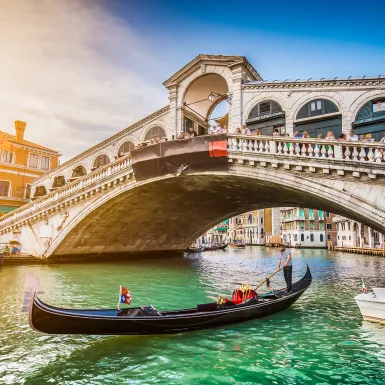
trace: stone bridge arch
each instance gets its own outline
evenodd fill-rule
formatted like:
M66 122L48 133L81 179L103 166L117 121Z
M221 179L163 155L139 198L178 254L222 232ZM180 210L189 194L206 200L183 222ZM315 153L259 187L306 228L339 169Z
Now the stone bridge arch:
M132 181L100 194L94 201L88 204L67 222L46 251L44 255L56 257L62 255L158 251L182 251L196 238L210 228L224 219L252 210L267 207L294 206L309 207L334 212L363 223L383 233L385 232L385 207L380 206L384 196L382 187L374 183L371 195L359 188L354 180L338 180L332 177L320 178L306 174L294 173L283 168L273 168L251 167L240 164L236 164L226 173L211 173L189 174L178 177L169 176L142 182Z

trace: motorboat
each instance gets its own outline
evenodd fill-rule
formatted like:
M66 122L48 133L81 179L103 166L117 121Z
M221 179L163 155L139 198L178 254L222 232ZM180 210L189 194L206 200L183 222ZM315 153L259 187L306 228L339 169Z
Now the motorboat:
M356 296L355 299L364 320L385 324L385 288L373 288L373 292L362 293Z

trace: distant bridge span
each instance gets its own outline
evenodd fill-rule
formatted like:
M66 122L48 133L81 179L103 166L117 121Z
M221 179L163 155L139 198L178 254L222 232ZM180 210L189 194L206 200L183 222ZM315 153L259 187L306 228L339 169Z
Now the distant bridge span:
M0 242L8 242L13 239L18 239L22 245L22 251L44 257L85 254L141 252L170 250L179 251L183 250L202 233L224 219L251 210L266 207L289 206L311 207L333 212L359 221L385 234L385 207L384 190L385 163L383 157L385 146L377 143L345 143L288 138L228 136L229 172L217 172L184 173L180 176L169 175L140 182L136 182L129 156L123 157L19 209L0 219Z

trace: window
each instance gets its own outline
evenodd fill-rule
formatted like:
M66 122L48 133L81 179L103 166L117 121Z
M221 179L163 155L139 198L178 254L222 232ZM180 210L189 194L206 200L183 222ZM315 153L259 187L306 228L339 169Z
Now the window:
M320 242L323 242L324 240L324 235L322 234L320 234Z
M247 121L260 120L260 117L267 117L274 114L281 115L278 113L283 113L281 106L276 102L272 100L271 100L261 102L260 103L253 107L249 114Z
M330 212L326 212L325 214L328 219L330 216Z
M75 167L72 172L72 178L79 177L86 175L87 172L84 166L80 165L76 167Z
M322 109L322 105L321 100L319 100L317 101L311 102L311 111L321 110Z
M351 236L349 236L349 240L351 240Z
M336 104L326 99L318 99L307 103L301 107L297 114L296 119L303 119L327 114L336 113L339 111Z
M332 224L328 223L326 225L326 229L328 230L332 230Z
M341 223L342 231L345 231L345 223Z
M323 211L321 210L319 210L318 213L319 218L323 217Z
M373 111L374 113L377 112L385 111L385 101L383 100L379 101L374 102L372 106L373 106Z
M350 231L351 230L351 226L350 222L346 223L348 224L348 230Z
M3 149L1 157L1 161L7 163L12 163L13 159L13 153L8 151L4 151Z
M329 240L331 239L331 235L329 233L327 237L328 237L328 241Z
M300 222L299 225L301 230L305 229L304 228L304 222Z
M102 167L110 163L110 161L108 156L104 154L101 154L95 159L93 167L96 168Z
M319 230L324 230L324 223L320 222L319 225Z
M41 169L45 170L49 170L50 166L50 158L48 157L42 156L41 161Z
M29 167L37 168L38 167L38 163L39 157L37 154L34 154L30 153L29 158Z
M66 182L65 183L65 179L63 175L58 176L54 177L54 179L53 183L52 188L56 188L64 186Z
M130 153L135 147L134 143L130 141L126 141L128 142L124 142L120 147L118 151L118 156L122 156Z
M310 229L313 230L314 228L314 223L312 222L310 222Z
M150 128L146 133L144 140L146 142L151 140L152 139L158 139L163 138L167 136L163 128L158 126L157 126Z
M0 181L0 196L8 196L9 194L10 182L8 181Z
M310 241L313 242L314 242L314 234L310 234Z
M297 242L297 238L298 240L297 235L297 234L294 234L294 241Z
M301 242L303 242L305 240L304 235L305 234L301 234Z
M309 218L314 218L314 214L312 209L309 209Z

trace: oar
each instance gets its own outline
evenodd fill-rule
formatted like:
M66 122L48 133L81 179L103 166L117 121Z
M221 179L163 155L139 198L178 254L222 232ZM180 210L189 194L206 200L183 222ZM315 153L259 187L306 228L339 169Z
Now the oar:
M280 271L281 271L282 268L280 268L280 269L276 271L267 277L266 276L265 280L260 283L255 289L256 292L258 288L259 289L265 282L276 274Z

